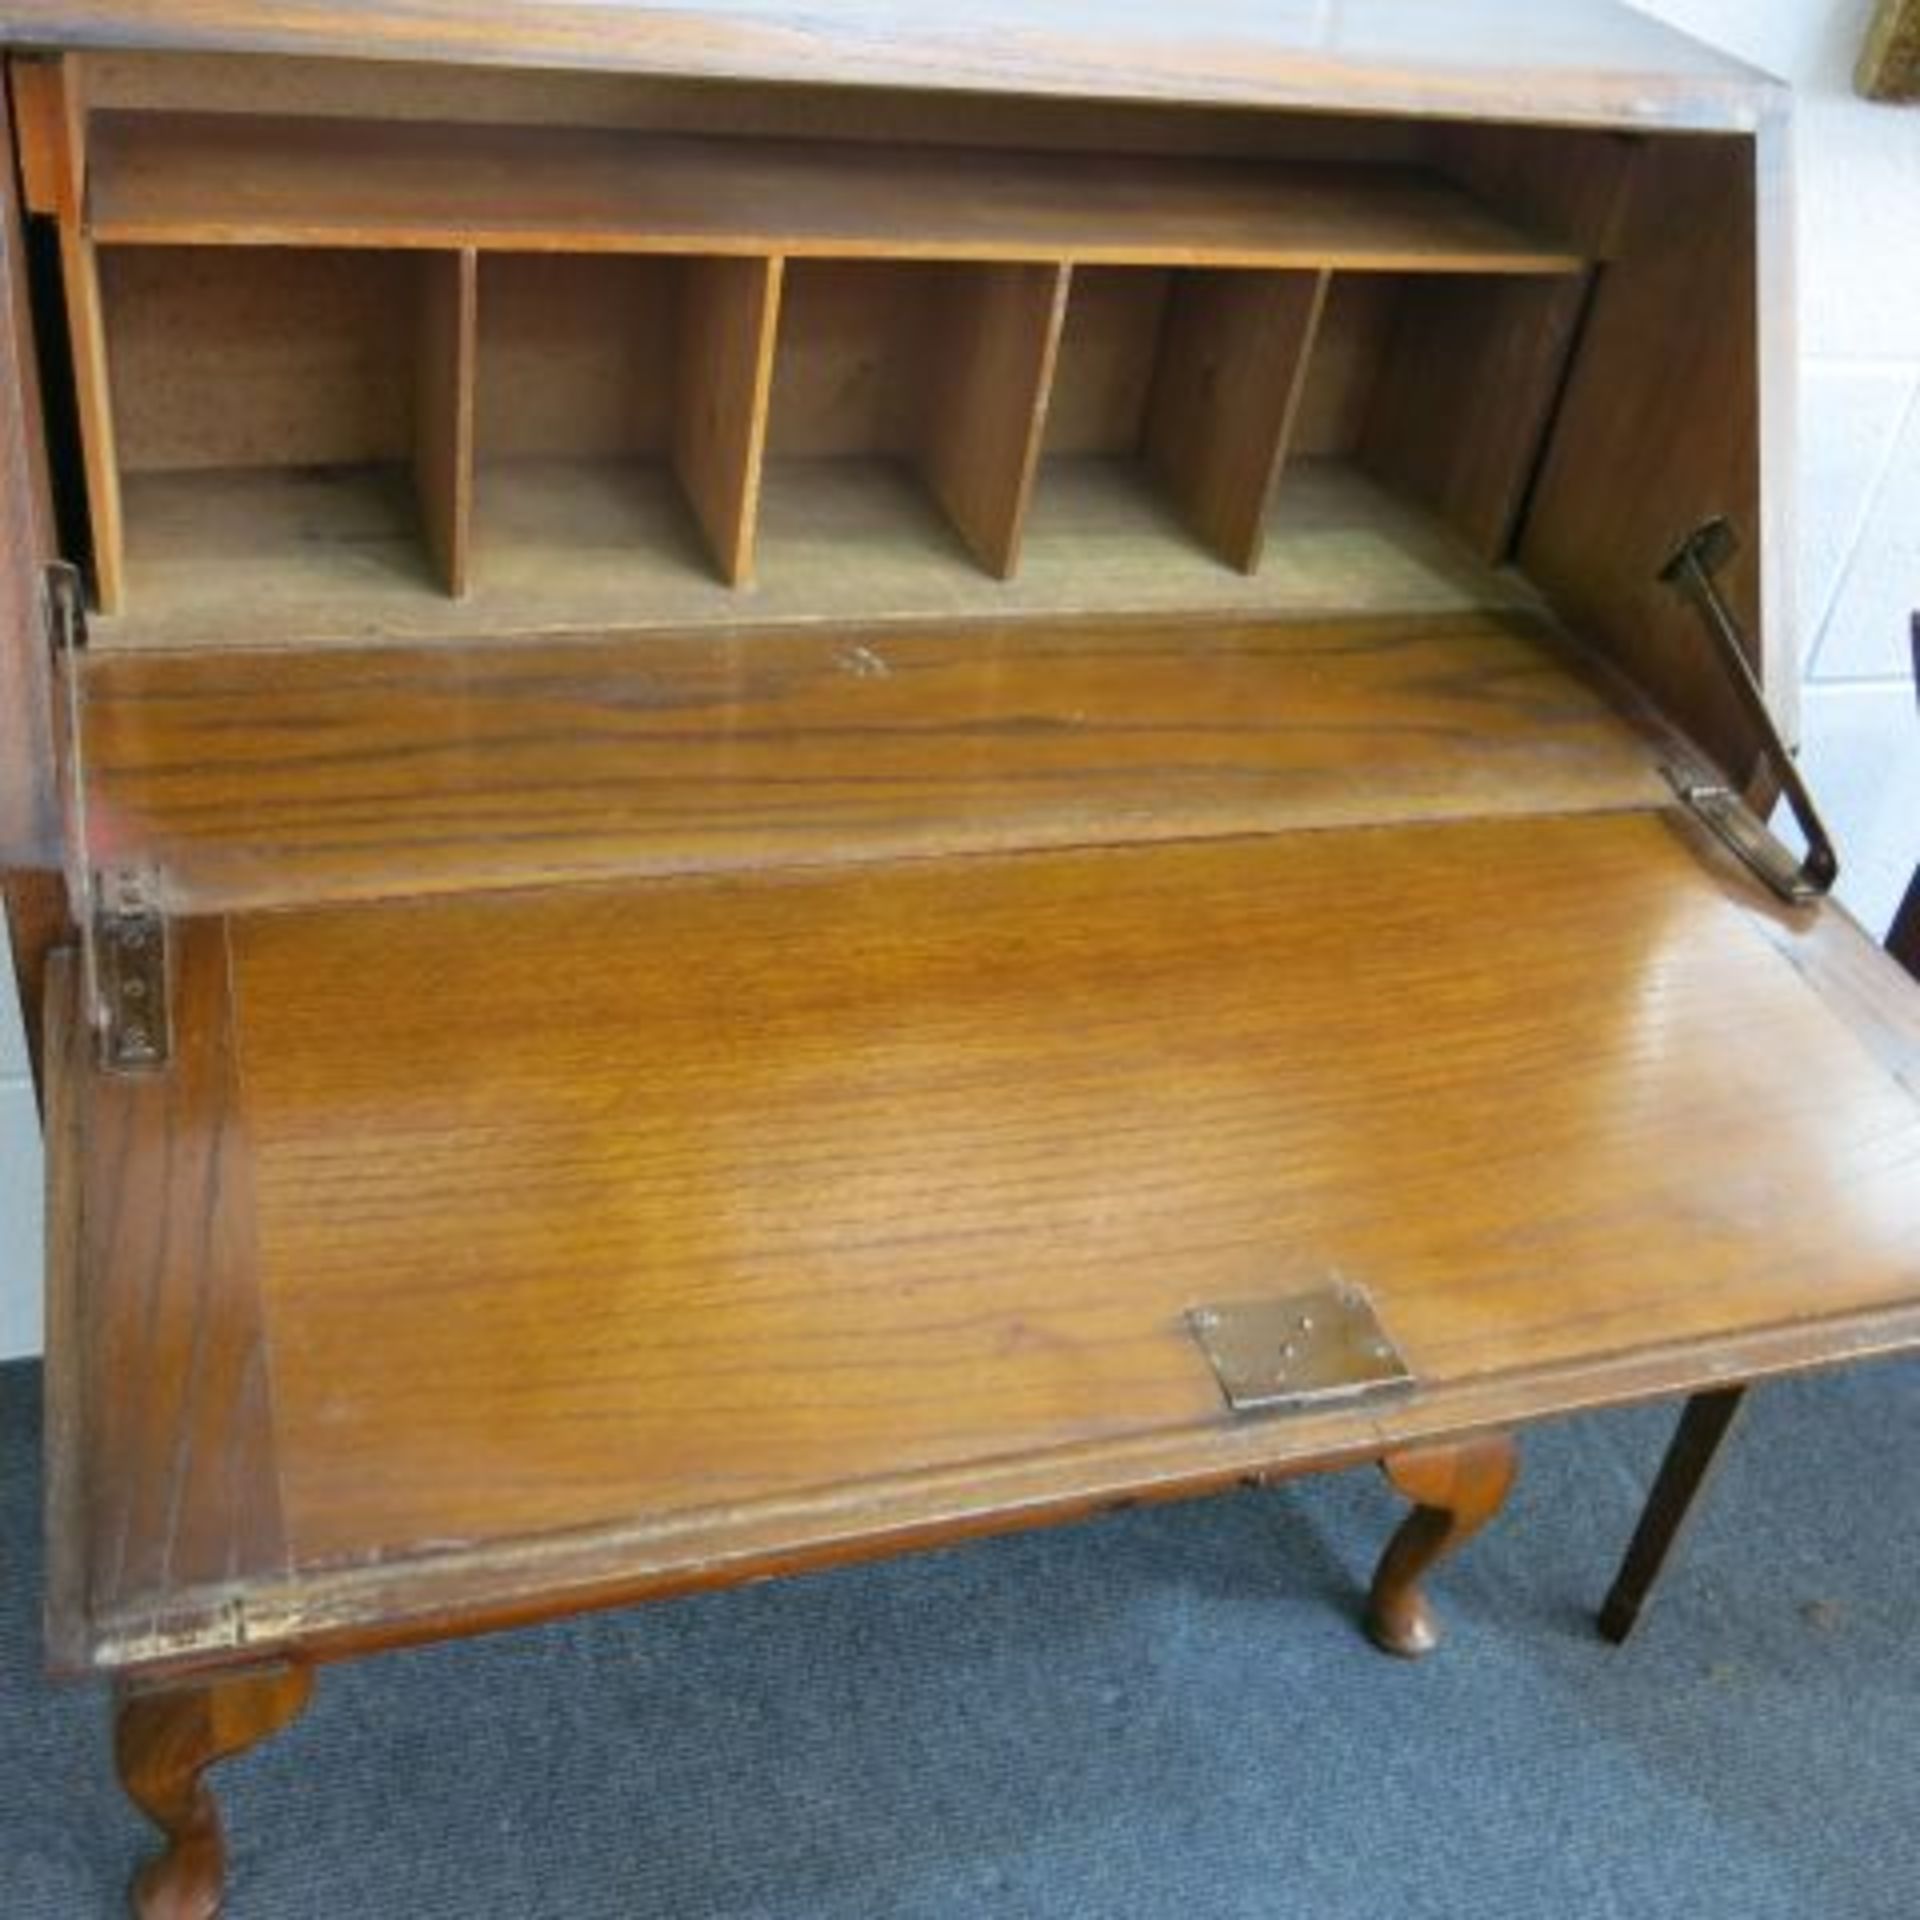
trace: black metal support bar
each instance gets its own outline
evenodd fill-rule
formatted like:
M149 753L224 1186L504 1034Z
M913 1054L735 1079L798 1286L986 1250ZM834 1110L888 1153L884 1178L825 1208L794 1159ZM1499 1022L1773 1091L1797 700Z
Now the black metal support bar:
M1794 759L1778 731L1748 657L1745 635L1717 583L1716 573L1738 548L1737 536L1730 522L1719 516L1698 527L1683 540L1661 570L1660 578L1690 598L1700 611L1737 698L1759 738L1760 749L1806 840L1806 854L1797 862L1738 794L1726 785L1677 776L1673 781L1682 798L1766 884L1788 901L1803 902L1829 893L1839 874L1839 862L1833 843Z
M1630 1636L1667 1561L1681 1535L1744 1403L1745 1385L1699 1392L1687 1402L1633 1539L1599 1617L1601 1635L1618 1645Z

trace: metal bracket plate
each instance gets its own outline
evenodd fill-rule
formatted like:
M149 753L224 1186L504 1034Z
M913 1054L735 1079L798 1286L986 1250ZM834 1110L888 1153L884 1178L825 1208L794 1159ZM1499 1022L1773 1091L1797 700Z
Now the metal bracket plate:
M87 948L101 1068L116 1073L146 1072L165 1066L172 1052L167 924L144 877L130 872L109 872L95 876L96 903L88 931Z
M1721 782L1698 778L1685 769L1672 765L1663 768L1665 777L1683 803L1762 883L1789 905L1805 905L1821 898L1827 889L1740 796Z
M1236 1413L1301 1409L1410 1388L1414 1378L1379 1319L1366 1290L1338 1277L1320 1288L1285 1296L1208 1305L1189 1310L1187 1324L1215 1373L1230 1409Z

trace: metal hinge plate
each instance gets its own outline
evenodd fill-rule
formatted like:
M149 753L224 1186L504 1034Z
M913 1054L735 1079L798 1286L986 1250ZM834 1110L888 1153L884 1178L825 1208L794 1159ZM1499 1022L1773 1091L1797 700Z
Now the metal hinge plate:
M1337 1276L1325 1286L1289 1295L1208 1305L1188 1311L1188 1326L1214 1371L1230 1409L1236 1413L1303 1409L1410 1388L1414 1378L1380 1321L1366 1290Z
M99 1064L106 1071L124 1074L151 1071L166 1066L171 1052L169 937L165 915L159 910L150 878L128 869L98 873L94 879L94 906L89 925L88 955Z
M172 1051L169 935L157 872L136 866L91 867L82 709L87 626L81 575L68 563L55 561L43 573L43 605L62 715L59 746L65 801L69 899L81 933L85 1003L95 1035L97 1063L104 1072L131 1074L163 1069Z
M1827 890L1738 793L1721 782L1701 778L1680 767L1669 765L1662 772L1682 802L1762 883L1788 904L1805 905L1821 898Z

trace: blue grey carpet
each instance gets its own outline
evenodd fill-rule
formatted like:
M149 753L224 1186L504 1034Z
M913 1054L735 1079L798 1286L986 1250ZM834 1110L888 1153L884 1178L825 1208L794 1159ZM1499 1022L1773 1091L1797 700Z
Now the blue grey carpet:
M1907 1363L1765 1390L1676 1572L1632 1647L1609 1650L1590 1625L1671 1419L1645 1412L1586 1419L1532 1435L1508 1515L1438 1581L1451 1639L1425 1666L1376 1655L1354 1627L1358 1595L1397 1506L1373 1473L1362 1472L325 1671L306 1719L223 1774L234 1856L229 1920L567 1916L569 1920L1253 1920L1253 1916L1644 1920L1916 1920L1920 1886L1920 1371ZM11 1920L114 1914L145 1838L113 1788L100 1694L38 1679L37 1372L0 1372L4 1605L0 1615L0 1914Z

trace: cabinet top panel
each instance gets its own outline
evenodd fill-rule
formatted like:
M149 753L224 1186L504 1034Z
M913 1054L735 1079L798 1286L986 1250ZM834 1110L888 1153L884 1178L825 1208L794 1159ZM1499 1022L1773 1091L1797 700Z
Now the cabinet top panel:
M225 0L8 0L0 32L15 45L252 52L600 69L738 80L1507 118L1553 122L1738 128L1749 126L1785 96L1779 83L1611 0L1568 0L1545 19L1533 0L1199 0L1178 9L1139 0L981 0L961 10L930 0L822 0L803 8L778 0L719 0L704 6L625 0L522 6L507 0L353 0L295 6Z

